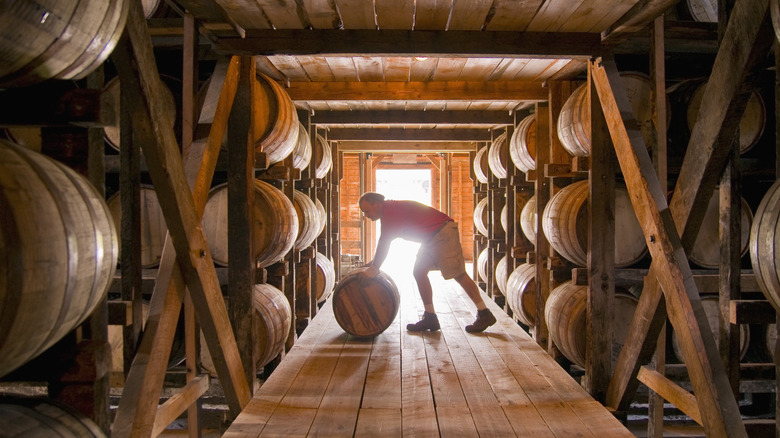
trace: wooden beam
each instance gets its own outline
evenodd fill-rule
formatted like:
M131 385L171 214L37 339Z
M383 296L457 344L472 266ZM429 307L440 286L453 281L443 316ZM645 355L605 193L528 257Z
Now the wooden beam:
M139 137L160 202L173 245L176 249L176 257L198 313L201 324L231 411L237 414L252 397L243 371L211 256L200 226L200 216L187 182L177 142L172 128L162 124L164 109L156 97L162 95L162 87L152 51L150 36L139 4L132 2L124 36L113 53L122 82L135 91L127 96L132 104L134 133ZM112 430L113 436L147 435L151 433L153 415L143 415L133 406L123 415L118 412ZM137 388L136 400L131 400L130 404L139 400L141 392L150 388ZM140 364L150 357L136 356ZM159 399L159 391L152 395L153 400Z
M390 141L435 142L442 142L491 141L490 131L486 129L455 128L451 129L434 128L430 129L380 128L330 128L328 140L335 141L353 140L358 141L381 141L386 142Z
M607 60L593 69L593 77L631 199L635 211L644 231L655 269L656 277L664 292L668 305L670 319L676 331L702 415L707 436L736 437L746 437L745 429L739 414L737 402L733 395L701 302L678 234L666 203L666 195L662 190L632 111L613 60Z
M476 142L459 142L455 141L447 142L423 142L401 141L355 141L343 140L338 142L341 152L376 152L391 153L395 152L412 153L432 153L441 152L468 153L476 150Z
M526 81L449 81L427 82L329 82L290 82L287 92L293 101L341 100L346 101L405 100L453 100L460 101L483 100L522 100L538 102L546 100L547 92L542 82Z
M661 16L664 12L677 4L680 0L647 0L638 2L608 29L602 33L602 42L605 44L614 44L618 43L628 36L647 27L655 18Z
M468 110L462 111L411 111L389 110L387 111L316 111L311 117L311 123L320 126L339 124L376 125L374 124L389 125L400 124L404 125L449 124L490 125L513 125L513 115L506 111L472 111Z
M157 409L157 413L155 417L154 426L152 430L152 436L158 436L191 405L209 389L210 379L208 375L197 376L179 391L173 395Z
M600 35L595 33L575 32L530 32L435 30L396 30L352 29L348 30L328 29L248 29L246 38L219 38L216 43L216 50L224 53L245 55L318 55L361 56L426 56L489 57L563 58L586 58L600 55Z
M760 0L764 7L762 12L758 5L742 1L738 2L729 21L729 26L715 61L706 94L710 94L699 113L703 123L697 122L693 130L685 158L669 209L680 233L682 246L686 250L691 249L703 217L703 213L731 149L715 147L724 139L733 139L736 128L736 120L740 119L746 103L744 99L751 91L750 84L760 70L767 51L772 42L771 25L763 18L766 10L766 0ZM653 273L648 275L629 334L616 364L606 403L613 408L626 409L638 384L635 378L640 365L650 360L665 312L660 305L661 291ZM711 129L717 125L721 130Z
M701 413L699 409L696 397L672 381L656 371L645 366L641 366L637 378L651 389L673 404L684 413L697 423L703 425Z

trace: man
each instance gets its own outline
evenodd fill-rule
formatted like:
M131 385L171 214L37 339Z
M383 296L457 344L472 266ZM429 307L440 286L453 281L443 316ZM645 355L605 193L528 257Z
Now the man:
M408 200L386 200L383 194L372 192L366 192L359 198L359 207L366 217L373 221L381 219L381 232L374 259L366 265L369 269L365 270L361 275L372 277L376 276L387 255L392 240L398 237L421 243L413 270L413 276L417 284L425 310L422 319L416 323L407 325L407 330L417 332L428 330L435 331L441 328L432 302L432 289L428 274L432 270L440 270L445 279L454 278L463 288L478 310L475 322L465 327L467 332L482 332L497 321L483 301L479 287L467 274L457 225L449 216L433 208L417 202Z

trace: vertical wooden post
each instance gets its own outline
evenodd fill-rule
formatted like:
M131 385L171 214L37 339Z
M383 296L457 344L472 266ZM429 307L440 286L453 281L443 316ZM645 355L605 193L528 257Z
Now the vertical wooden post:
M542 230L543 211L551 196L552 187L551 180L544 176L544 165L550 163L551 157L551 139L555 132L550 119L550 107L548 102L536 103L535 111L537 119L536 162L536 175L535 188L537 207L536 240L536 327L533 334L536 342L546 350L548 346L548 339L549 335L544 316L544 307L550 292L551 274L545 262L551 254L551 247Z
M253 299L255 261L252 248L253 220L255 146L254 142L253 109L255 93L260 91L256 89L255 61L253 57L243 56L240 61L238 86L228 124L228 234L229 238L228 253L229 264L228 269L229 284L228 290L231 321L246 378L252 392L254 388L256 372L256 361L258 353L255 349L254 336L256 324L254 320Z
M653 160L662 190L667 193L667 135L666 122L667 116L665 82L665 65L664 56L665 52L664 35L664 17L660 16L654 20L652 29L651 48L651 62L652 68L650 69L654 100L654 120L656 131L656 144L653 153ZM653 391L650 391L648 405L648 438L663 438L663 409L664 401L662 397ZM659 335L653 359L656 372L662 375L665 373L666 352L666 323L664 323Z
M516 210L516 180L518 171L514 163L510 158L510 142L514 132L514 125L509 125L506 129L506 141L504 146L507 159L507 173L505 197L507 217L505 233L505 245L507 258L506 271L507 278L514 271L515 265L515 259L513 256L512 251L515 246L515 239L520 230L515 230L516 218L520 212ZM506 303L504 309L510 309Z
M588 236L589 248L587 256L588 266L588 280L586 322L586 388L597 401L603 402L611 374L611 357L613 333L614 274L615 264L615 184L616 160L607 125L591 79L591 66L588 70L588 97L590 102L591 122L591 144L588 206L589 216Z
M333 258L336 275L336 279L340 278L341 262L340 229L340 181L343 174L343 157L339 149L338 143L333 142L331 148L331 153L333 161L333 167L328 177L328 193L329 195L326 209L329 213L331 218L329 227L328 244L328 251L327 255Z

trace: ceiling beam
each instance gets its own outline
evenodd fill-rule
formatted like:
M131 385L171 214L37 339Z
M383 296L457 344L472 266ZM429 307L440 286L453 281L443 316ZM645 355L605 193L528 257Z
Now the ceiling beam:
M602 33L602 40L604 44L617 44L632 34L645 28L656 18L665 13L665 11L676 5L681 0L643 0L638 2L608 29Z
M433 142L470 141L492 141L491 131L485 129L472 129L464 128L442 129L415 129L393 128L332 128L328 130L327 139L334 141L351 140L374 141Z
M217 39L216 50L230 54L247 55L318 55L361 56L439 56L472 57L586 58L600 55L601 35L594 33L573 32L569 33L543 32L396 30L275 29L248 29L246 38L228 37Z
M496 100L507 101L511 100L546 101L548 92L542 82L526 81L439 81L437 82L291 82L286 90L293 101L313 101L336 100L344 101L409 100L444 100L453 101Z
M476 151L476 142L410 142L388 141L338 141L338 150L341 152L365 152L388 153L436 153L443 152L464 153Z
M388 111L316 111L311 117L311 123L317 125L350 124L348 125L359 124L375 125L400 124L404 125L413 124L470 124L499 125L512 125L515 118L507 111L424 111L420 110L414 111L390 110Z

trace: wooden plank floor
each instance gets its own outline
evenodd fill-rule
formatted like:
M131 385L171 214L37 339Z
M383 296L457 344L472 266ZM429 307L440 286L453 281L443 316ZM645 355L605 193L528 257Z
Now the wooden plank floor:
M409 278L398 282L402 302L399 316L388 330L371 340L356 339L346 334L336 322L328 301L293 347L226 432L225 437L318 436L458 436L609 437L634 436L601 405L592 398L506 314L485 296L486 301L499 321L482 334L467 334L463 327L473 321L476 309L456 282L443 280L437 273L431 273L436 308L442 328L436 333L410 333L405 330L406 324L417 320L423 307Z

